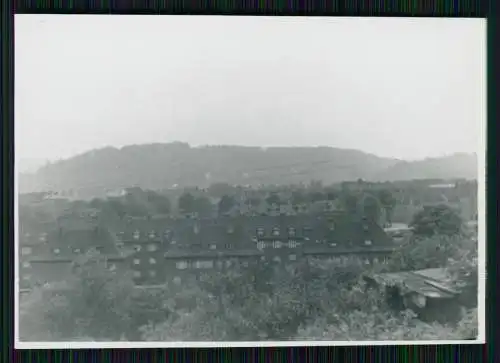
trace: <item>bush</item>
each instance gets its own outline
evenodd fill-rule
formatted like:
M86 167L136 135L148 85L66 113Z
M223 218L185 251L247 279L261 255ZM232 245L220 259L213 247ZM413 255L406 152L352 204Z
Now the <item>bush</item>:
M368 265L360 258L323 259L307 258L283 269L266 263L250 268L235 267L228 271L208 273L185 279L182 286L167 286L162 290L137 289L133 287L130 276L114 274L106 269L104 258L93 251L75 263L72 276L58 289L47 286L35 290L21 300L20 313L21 340L95 340L201 341L311 340L403 340L470 339L477 336L477 310L474 305L464 313L462 320L456 325L435 323L429 324L419 321L411 311L396 313L386 305L384 294L366 287L361 277L363 273L405 268L446 267L450 275L477 281L477 245L464 237L434 236L425 239L410 240L397 252L389 265L378 264Z
M71 341L88 335L95 340L117 340L122 339L124 334L130 331L130 323L131 297L133 293L133 283L128 275L118 275L106 269L104 258L94 251L90 252L75 262L73 272L64 283L46 285L33 290L20 304L20 334L21 340L56 341Z

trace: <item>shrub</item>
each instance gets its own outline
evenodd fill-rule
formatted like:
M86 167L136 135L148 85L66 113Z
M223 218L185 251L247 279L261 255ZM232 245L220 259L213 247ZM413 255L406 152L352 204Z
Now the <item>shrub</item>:
M90 252L75 262L73 272L64 283L46 285L33 290L20 304L20 336L22 340L30 340L71 341L88 335L95 340L120 340L131 328L130 322L131 298L134 289L132 281L128 275L118 275L106 269L103 257L94 251Z

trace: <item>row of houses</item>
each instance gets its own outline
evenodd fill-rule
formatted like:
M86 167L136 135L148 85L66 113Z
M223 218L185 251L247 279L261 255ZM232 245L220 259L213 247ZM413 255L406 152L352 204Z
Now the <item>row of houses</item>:
M387 255L393 249L392 240L375 222L342 213L331 213L302 216L284 216L224 217L213 219L172 219L130 220L111 229L97 224L82 224L79 229L58 227L45 232L26 226L20 229L20 255L22 280L27 284L38 278L43 280L48 276L64 275L62 266L70 265L72 260L91 249L97 249L110 260L110 268L121 272L123 268L132 271L136 280L145 283L162 281L168 276L176 276L183 271L223 268L230 268L231 264L239 264L251 266L256 263L282 263L299 260L305 256L345 256L353 253L370 259L375 256Z

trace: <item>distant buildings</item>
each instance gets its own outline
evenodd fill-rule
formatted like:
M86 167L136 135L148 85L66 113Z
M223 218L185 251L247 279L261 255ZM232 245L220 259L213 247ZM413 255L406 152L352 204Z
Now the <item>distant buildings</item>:
M453 183L450 183L446 184L432 184L428 186L429 188L436 189L449 189L457 187L455 186L457 185Z

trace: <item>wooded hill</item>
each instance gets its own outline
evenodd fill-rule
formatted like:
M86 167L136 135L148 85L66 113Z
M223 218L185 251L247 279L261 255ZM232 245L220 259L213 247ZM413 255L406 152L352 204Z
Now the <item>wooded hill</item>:
M388 181L418 179L449 179L458 178L477 179L477 156L473 154L457 154L446 157L411 162L379 157L362 151L324 147L273 147L269 148L234 146L217 146L191 147L185 143L176 142L165 144L152 144L127 146L119 149L110 147L90 151L74 157L49 164L39 169L34 173L24 173L20 175L20 192L25 193L49 190L53 191L89 189L112 189L135 186L147 189L162 189L174 186L183 187L192 186L205 187L218 182L254 186L264 184L291 184L308 183L314 179L328 184L351 180Z

